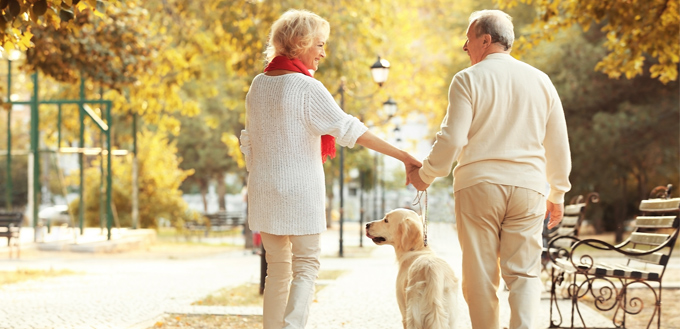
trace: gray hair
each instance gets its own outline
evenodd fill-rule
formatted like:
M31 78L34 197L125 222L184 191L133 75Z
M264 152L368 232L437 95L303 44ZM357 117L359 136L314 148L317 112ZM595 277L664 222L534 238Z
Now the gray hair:
M469 24L476 22L475 29L476 36L478 37L484 34L489 34L491 37L492 43L498 43L504 46L505 50L509 50L512 46L514 41L514 29L511 16L504 12L499 10L482 10L471 13L469 20Z
M316 14L306 10L299 10L291 9L286 12L277 20L272 25L268 43L265 53L267 62L271 61L276 56L285 56L289 58L296 58L313 46L315 38L320 37L324 42L328 39L330 31L330 26L328 22Z

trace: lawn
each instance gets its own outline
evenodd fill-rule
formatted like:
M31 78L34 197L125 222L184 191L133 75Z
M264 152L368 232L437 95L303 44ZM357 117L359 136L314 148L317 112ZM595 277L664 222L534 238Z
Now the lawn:
M72 271L65 269L56 270L52 269L45 270L41 269L18 269L15 271L0 271L0 286L10 284L31 280L35 280L54 277L66 275L71 275L76 273Z
M220 329L224 328L245 329L262 329L262 316L220 315L200 315L168 314L161 320L155 323L151 329L205 328L211 328ZM259 293L259 285L254 283L249 283L234 287L222 289L192 304L192 305L215 306L247 306L260 307L262 304L262 297ZM347 271L339 270L320 271L318 280L334 280L343 275ZM317 285L317 292L323 289L324 285Z

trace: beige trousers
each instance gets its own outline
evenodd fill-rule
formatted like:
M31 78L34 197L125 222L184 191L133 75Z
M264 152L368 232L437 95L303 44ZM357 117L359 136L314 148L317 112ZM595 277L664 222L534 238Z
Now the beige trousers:
M542 247L542 222L545 215L546 205L544 196L535 191L519 187L486 183L481 183L455 192L455 210L457 226L462 253L462 290L468 305L473 329L495 329L500 327L498 291L501 274L509 289L509 302L511 310L509 329L533 329L537 327L535 316L540 310L541 285L540 280L540 258Z
M267 273L265 281L263 315L263 329L303 329L306 325L315 290L315 282L318 276L320 249L320 235L286 236L273 235L261 232L262 242L266 251Z

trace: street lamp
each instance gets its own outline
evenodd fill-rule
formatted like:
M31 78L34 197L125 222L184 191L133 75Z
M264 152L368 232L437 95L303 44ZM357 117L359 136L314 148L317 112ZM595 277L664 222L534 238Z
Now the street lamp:
M343 246L343 235L344 213L344 147L340 147L339 154L340 167L339 169L340 173L339 176L340 184L339 188L340 196L339 223L340 227L339 234L339 257L344 257ZM379 87L382 87L383 83L387 80L390 64L387 60L381 59L379 55L377 61L370 67L373 80L377 83ZM343 77L338 91L340 95L340 105L341 109L345 110L344 100L345 86L345 81Z
M388 116L388 120L394 116L396 114L397 110L397 103L390 97L389 96L388 100L383 103L383 110Z
M390 64L387 60L383 59L378 55L376 62L371 66L371 70L372 76L375 82L381 87L383 83L387 80L389 72Z

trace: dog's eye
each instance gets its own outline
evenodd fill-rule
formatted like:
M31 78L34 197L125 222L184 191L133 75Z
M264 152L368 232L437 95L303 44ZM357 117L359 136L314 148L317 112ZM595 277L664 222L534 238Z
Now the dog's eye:
M388 223L388 219L386 217L384 220L385 223Z

